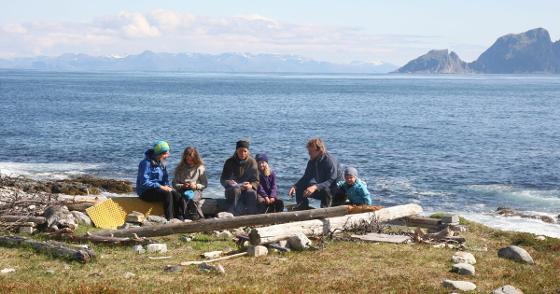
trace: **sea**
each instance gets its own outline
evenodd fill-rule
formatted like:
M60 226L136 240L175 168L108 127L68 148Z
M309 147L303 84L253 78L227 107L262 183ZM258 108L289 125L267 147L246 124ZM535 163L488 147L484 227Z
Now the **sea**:
M289 203L293 201L286 196L289 188L303 173L308 157L305 145L310 138L319 137L325 141L328 150L344 165L357 167L360 177L367 182L375 204L387 206L409 203L421 204L426 214L437 212L451 212L496 228L528 232L560 238L560 224L550 224L534 219L498 216L494 213L498 207L506 207L537 215L547 215L557 219L560 213L560 76L538 75L397 75L194 73L149 73L53 72L0 70L0 174L23 175L40 179L58 179L86 174L134 181L139 161L156 140L167 140L172 148L168 168L173 171L185 147L194 145L199 151L208 169L209 186L204 195L208 197L224 197L219 177L225 160L233 154L237 140L250 139L252 154L266 153L278 177L280 195Z

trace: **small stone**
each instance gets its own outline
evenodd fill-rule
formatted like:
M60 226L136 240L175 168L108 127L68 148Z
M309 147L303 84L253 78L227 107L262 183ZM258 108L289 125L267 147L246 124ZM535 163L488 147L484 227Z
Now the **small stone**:
M443 286L446 287L458 290L465 291L472 291L476 289L476 285L474 283L466 281L459 281L447 280L447 279L443 281Z
M232 218L235 216L231 213L227 212L221 212L217 214L217 218Z
M536 236L535 239L541 241L545 241L546 239L546 237L542 235L538 235L540 236Z
M288 239L288 243L291 249L296 250L304 250L309 249L312 244L305 234L301 233L297 233L296 235L291 237Z
M438 243L440 244L436 244L431 247L438 248L445 248L446 246L446 244L444 243Z
M169 224L172 224L183 223L183 221L176 218L173 218L171 219L165 223Z
M225 270L223 266L220 264L214 266L207 263L202 263L198 265L199 270L200 270L204 272L216 272L220 274L225 274Z
M143 247L142 245L134 245L133 247L133 251L138 254L144 254L146 251Z
M467 252L461 251L457 251L452 257L452 261L455 263L465 263L472 264L472 265L476 264L476 260L473 254Z
M183 220L184 223L188 223L193 221L192 220L187 218Z
M212 251L210 252L206 252L202 254L203 257L207 259L212 259L217 258L221 256L223 252L221 251Z
M259 245L257 246L250 246L247 248L247 252L249 256L254 257L266 256L268 254L268 250L267 247Z
M186 242L190 242L194 239L190 236L181 236L180 239L180 241Z
M144 214L136 211L132 211L132 212L128 214L126 218L126 222L137 223L143 223L146 219Z
M146 247L148 253L166 253L167 251L167 245L162 243L160 244L148 244Z
M286 240L280 240L279 242L278 240L278 245L281 247L285 247L285 249L288 245L288 241Z
M498 256L504 258L524 263L530 264L534 264L534 262L532 258L526 250L518 246L517 246L512 245L507 247L499 249L498 254Z
M164 269L165 272L180 272L182 271L182 267L178 265L167 265Z
M16 271L14 268L5 268L1 270L0 269L0 274L5 274L12 273Z
M468 230L466 225L450 225L448 226L451 231L458 233L466 232Z
M149 215L146 219L151 222L156 223L163 224L167 223L167 220L163 217L155 215Z
M46 273L50 275L54 275L56 273L54 269L48 269L47 268Z
M65 270L67 270L71 269L71 266L68 264L66 263L65 262L63 266Z
M521 290L514 287L510 285L506 285L504 286L503 286L494 290L491 294L523 294L523 292Z
M30 210L34 210L36 207L36 205L29 205L28 208Z
M24 227L19 227L19 233L22 234L30 234L34 233L35 229L36 228L26 226Z
M130 272L125 272L123 276L124 276L125 279L128 279L136 276L134 273Z
M473 265L466 263L456 263L458 264L454 264L452 268L452 272L455 272L459 274L466 275L475 275L475 268Z
M135 223L133 223L125 222L125 223L117 228L118 229L123 229L138 228L141 226Z
M90 218L86 214L79 211L71 211L71 212L75 219L78 224L82 224L90 226L92 225L92 222Z

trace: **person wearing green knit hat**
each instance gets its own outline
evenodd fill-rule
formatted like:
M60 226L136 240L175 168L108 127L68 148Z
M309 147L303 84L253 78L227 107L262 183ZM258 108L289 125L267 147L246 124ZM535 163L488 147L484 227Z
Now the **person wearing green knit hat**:
M141 199L150 202L163 202L163 207L166 219L169 220L177 216L180 220L183 216L175 213L177 207L183 211L181 197L172 187L170 183L166 165L170 150L169 144L165 141L157 141L153 146L145 152L145 158L139 164L136 185L136 192Z

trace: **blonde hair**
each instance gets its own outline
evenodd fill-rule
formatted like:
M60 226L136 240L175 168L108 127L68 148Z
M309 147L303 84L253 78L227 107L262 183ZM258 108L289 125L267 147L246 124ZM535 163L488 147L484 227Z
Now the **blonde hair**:
M264 168L263 174L268 177L268 175L269 177L271 173L271 169L268 163L268 161L265 170Z
M322 153L325 153L326 151L326 147L323 141L319 138L311 138L307 143L306 147L312 149L318 150Z

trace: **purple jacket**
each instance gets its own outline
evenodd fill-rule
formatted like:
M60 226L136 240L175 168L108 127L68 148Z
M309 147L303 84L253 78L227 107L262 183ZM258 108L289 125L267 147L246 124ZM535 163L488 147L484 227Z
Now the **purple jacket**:
M275 174L272 170L270 176L266 176L262 173L259 173L259 186L257 190L258 195L262 197L268 197L277 198L277 193L276 176Z

